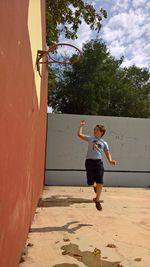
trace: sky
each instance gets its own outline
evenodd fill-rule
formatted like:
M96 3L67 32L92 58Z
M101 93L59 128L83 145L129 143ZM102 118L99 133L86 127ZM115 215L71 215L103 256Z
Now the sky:
M97 11L102 7L107 10L108 15L108 19L103 19L102 24L102 29L99 34L99 37L103 39L111 53L115 58L119 58L124 55L124 61L121 67L128 67L134 64L141 68L145 67L150 69L150 0L88 0L85 2L92 4ZM96 32L90 30L89 26L83 21L78 31L78 39L73 41L69 40L68 42L73 44L82 49L82 44L91 39L96 37Z

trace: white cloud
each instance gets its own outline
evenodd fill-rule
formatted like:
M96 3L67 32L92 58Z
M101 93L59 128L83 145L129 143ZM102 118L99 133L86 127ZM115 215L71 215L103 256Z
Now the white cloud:
M80 28L79 27L78 34L78 39L76 41L79 47L80 48L81 48L83 43L84 43L92 38L92 32L89 26L83 21Z
M132 4L134 8L136 8L142 5L142 6L145 5L145 4L147 0L132 0Z
M150 61L149 50L150 52L150 44L147 44L144 39L138 39L134 42L128 45L128 47L126 48L127 52L125 53L129 55L127 56L126 57L124 63L123 62L122 66L129 66L133 64L137 65L139 67L150 67L149 63Z
M135 11L132 9L130 9L129 12L123 12L118 14L111 17L104 30L104 34L105 34L105 30L109 29L113 31L114 29L114 31L118 30L119 33L122 32L122 36L124 33L128 33L132 32L133 34L133 30L137 30L139 26L141 26L144 24L147 17L141 9L139 9Z
M150 2L147 2L145 6L146 7L148 12L149 12L150 6Z
M118 12L122 11L125 11L129 8L130 0L121 0L123 1L118 0L114 3L116 4L114 6L113 4L112 11L118 11L116 12L120 11Z
M141 67L150 67L150 44L149 46L150 40L150 15L148 11L148 6L150 9L150 6L146 0L137 0L133 1L129 0L117 0L115 4L111 9L111 16L106 25L104 25L102 35L111 52L115 57L119 57L124 54L125 60L122 66L129 66L135 64ZM132 4L135 8L133 10Z
M108 42L112 42L116 40L121 39L121 36L122 38L124 34L122 30L120 29L108 27L106 26L103 32L103 38Z
M47 107L47 113L52 113L53 111L52 107L48 106Z
M89 26L83 21L82 22L82 23L77 33L78 37L76 40L66 39L65 38L65 42L72 44L76 46L80 49L82 49L82 47L83 43L84 43L92 38L92 32ZM60 42L64 41L64 37L62 35L59 40L59 42Z
M118 58L123 55L125 59L123 65L124 66L129 66L133 64L144 67L150 67L150 29L150 0L114 0L116 1L108 0L87 0L86 2L94 5L94 6L98 11L100 7L106 8L108 15L108 19L102 21L103 25L103 29L100 33L100 37L102 37L106 43L107 47L111 51L112 55ZM78 39L73 41L69 40L64 40L75 45L81 49L83 44L87 41L95 37L95 32L92 32L87 24L83 21L79 29L78 34Z
M96 0L95 1L93 0L90 4L94 6L95 8L96 4Z
M145 68L146 66L147 64L148 66L148 61L146 57L143 55L141 54L140 56L137 52L137 55L133 57L131 58L133 59L125 59L123 63L122 62L122 67L128 67L134 64L135 65L141 68Z
M109 47L112 55L117 56L115 57L119 57L122 56L125 51L125 46L121 45L117 40L115 41L113 41Z

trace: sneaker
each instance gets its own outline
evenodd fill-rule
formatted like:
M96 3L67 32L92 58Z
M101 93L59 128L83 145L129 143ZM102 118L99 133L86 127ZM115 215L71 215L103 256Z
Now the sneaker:
M95 197L93 200L95 203L96 209L100 211L102 210L102 207L99 200L98 202Z

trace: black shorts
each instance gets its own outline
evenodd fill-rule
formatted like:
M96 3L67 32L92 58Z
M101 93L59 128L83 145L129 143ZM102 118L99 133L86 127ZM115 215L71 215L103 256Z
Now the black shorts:
M104 168L102 160L98 159L86 159L85 164L86 171L87 175L87 181L88 185L93 185L94 183L95 182L101 184L103 184L103 182Z

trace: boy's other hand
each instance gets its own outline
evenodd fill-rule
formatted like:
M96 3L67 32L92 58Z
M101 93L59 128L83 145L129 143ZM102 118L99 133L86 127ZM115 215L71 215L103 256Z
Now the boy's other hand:
M117 164L116 160L110 160L110 164L112 165L116 165Z
M84 126L86 124L85 120L81 120L80 122L80 126Z

